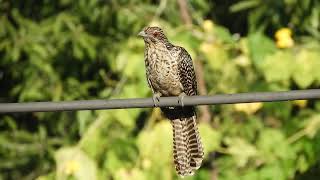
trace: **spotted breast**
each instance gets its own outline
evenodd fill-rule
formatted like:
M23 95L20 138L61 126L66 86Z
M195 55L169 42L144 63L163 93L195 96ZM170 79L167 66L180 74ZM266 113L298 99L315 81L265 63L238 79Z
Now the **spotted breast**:
M153 49L152 47L147 48L145 56L145 61L147 69L146 73L150 80L149 81L155 92L160 93L165 96L176 96L183 92L183 87L180 81L179 76L178 70L177 55L179 54L179 50L174 47L167 47L164 45Z

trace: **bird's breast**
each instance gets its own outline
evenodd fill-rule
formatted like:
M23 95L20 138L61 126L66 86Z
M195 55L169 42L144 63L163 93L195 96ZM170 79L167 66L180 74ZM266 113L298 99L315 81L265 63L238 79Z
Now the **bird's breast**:
M147 54L146 61L148 61L147 72L147 74L151 82L152 86L156 92L159 92L165 96L178 95L181 93L182 89L179 79L178 65L176 59L171 55L169 51L165 50L150 50Z

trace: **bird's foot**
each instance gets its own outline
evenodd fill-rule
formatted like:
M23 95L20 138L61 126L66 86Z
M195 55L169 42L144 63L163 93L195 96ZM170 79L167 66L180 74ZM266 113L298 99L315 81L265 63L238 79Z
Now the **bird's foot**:
M160 93L157 93L153 94L152 100L153 98L154 107L159 107L160 99L161 94Z
M179 104L182 106L180 107L184 107L184 104L183 100L186 95L184 92L182 93L178 96L178 104Z

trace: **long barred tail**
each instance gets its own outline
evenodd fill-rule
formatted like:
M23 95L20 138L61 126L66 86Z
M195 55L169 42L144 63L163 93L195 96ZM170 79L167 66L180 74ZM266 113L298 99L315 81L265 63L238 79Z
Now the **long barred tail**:
M195 114L190 117L171 120L173 128L173 151L175 167L177 172L180 176L186 176L193 175L196 170L200 168L204 155L203 148L196 123L196 118Z

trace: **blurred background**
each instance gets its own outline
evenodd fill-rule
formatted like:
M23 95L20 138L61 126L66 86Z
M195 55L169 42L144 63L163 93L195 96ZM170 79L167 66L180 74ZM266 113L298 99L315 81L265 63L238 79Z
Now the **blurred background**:
M152 97L146 81L143 54L145 42L136 35L144 26L155 25L162 27L169 38L174 44L185 47L192 56L197 72L199 93L212 95L220 93L231 93L320 88L320 0L214 0L210 1L200 0L142 0L70 0L44 1L28 0L21 1L9 0L0 0L0 102L54 101L96 99L135 98ZM172 148L172 128L169 121L164 118L158 109L146 108L138 109L8 114L0 115L0 179L44 180L59 179L93 180L108 179L178 179L173 165ZM184 179L254 179L270 180L303 179L317 179L320 175L320 101L299 100L291 102L260 103L210 106L202 106L198 108L199 126L205 150L205 160L199 171L192 177Z

